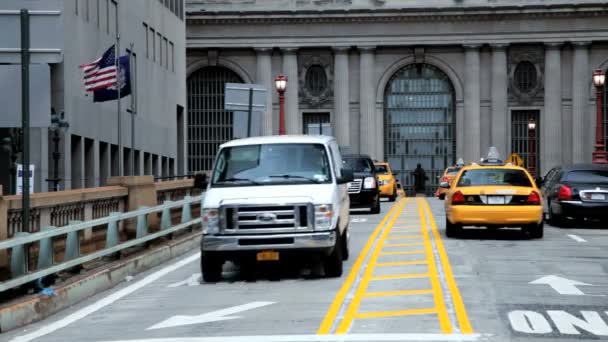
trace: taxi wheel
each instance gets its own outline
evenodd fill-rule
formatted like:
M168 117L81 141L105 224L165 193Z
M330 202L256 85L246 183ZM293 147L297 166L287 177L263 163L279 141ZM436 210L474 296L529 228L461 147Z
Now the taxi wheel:
M438 198L440 200L445 200L445 193L443 193L439 195Z
M453 237L457 237L462 231L462 226L454 224L452 224L446 217L446 236L451 238Z
M394 202L396 200L397 194L397 189L395 188L394 187L392 195L389 197L389 201L392 202Z
M535 239L539 239L543 237L544 235L544 225L542 222L539 224L532 224L525 227L524 228L525 231L529 234L531 238Z
M222 277L222 271L223 261L217 258L213 254L207 253L201 254L201 271L204 282L211 283L217 282L221 281Z

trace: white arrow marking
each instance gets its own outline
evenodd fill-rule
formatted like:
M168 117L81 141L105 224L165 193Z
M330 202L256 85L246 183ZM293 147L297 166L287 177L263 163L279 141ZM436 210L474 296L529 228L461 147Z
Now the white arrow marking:
M578 242L587 242L586 240L577 235L572 234L568 234L567 236L574 240Z
M365 218L355 218L351 219L351 222L354 223L362 223L367 222L367 219Z
M200 283L201 273L195 273L187 279L182 281L178 282L168 285L169 288L172 288L186 285L187 286L196 286L200 285Z
M530 282L530 284L545 284L551 286L554 290L560 294L565 295L584 295L584 293L575 286L593 286L590 284L553 275L549 275Z
M245 304L211 312L196 316L184 316L180 315L171 317L168 319L146 329L146 330L150 330L189 325L218 321L242 318L239 316L228 316L233 314L253 309L274 304L274 302L253 302L251 303Z

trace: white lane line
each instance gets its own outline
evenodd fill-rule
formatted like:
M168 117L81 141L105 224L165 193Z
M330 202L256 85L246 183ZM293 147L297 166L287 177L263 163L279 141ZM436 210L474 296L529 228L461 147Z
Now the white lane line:
M584 239L579 236L572 234L567 234L567 236L574 240L578 242L586 242L588 241Z
M171 288L183 286L196 286L200 285L201 273L195 273L185 280L174 283L167 286L169 288Z
M241 342L245 341L250 342L339 342L375 341L377 342L392 341L458 341L476 341L480 339L489 337L491 335L479 334L346 334L344 335L278 335L256 336L228 336L206 337L161 338L155 338L147 339L104 341L107 342Z
M57 321L44 326L36 331L31 333L14 338L9 342L28 342L56 331L69 325L105 307L130 294L170 273L195 261L200 259L200 251L171 265L161 269L130 285L101 299L96 302L73 313Z

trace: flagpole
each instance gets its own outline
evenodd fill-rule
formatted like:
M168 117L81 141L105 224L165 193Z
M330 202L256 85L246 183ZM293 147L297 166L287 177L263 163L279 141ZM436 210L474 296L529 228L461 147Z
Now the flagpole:
M118 176L124 176L123 163L123 151L121 139L121 116L120 75L120 40L119 21L120 23L119 14L119 7L120 1L118 0L116 2L116 36L115 55L116 77L117 101L117 133L118 137L117 141L118 147Z
M135 126L136 104L136 92L137 88L136 84L137 80L137 75L133 71L133 55L134 43L132 42L130 43L129 58L130 77L131 95L131 153L130 157L131 167L131 174L135 175ZM141 154L139 158L144 158Z

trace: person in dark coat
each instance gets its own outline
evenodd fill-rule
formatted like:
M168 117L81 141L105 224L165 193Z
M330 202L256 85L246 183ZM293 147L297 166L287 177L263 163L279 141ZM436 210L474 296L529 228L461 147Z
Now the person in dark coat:
M426 182L428 179L424 170L421 166L421 164L417 164L417 167L412 174L413 174L414 178L414 187L416 194L420 193L424 194L425 192Z

